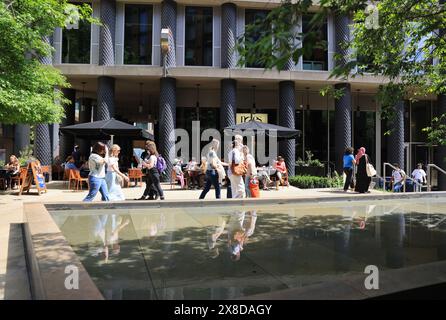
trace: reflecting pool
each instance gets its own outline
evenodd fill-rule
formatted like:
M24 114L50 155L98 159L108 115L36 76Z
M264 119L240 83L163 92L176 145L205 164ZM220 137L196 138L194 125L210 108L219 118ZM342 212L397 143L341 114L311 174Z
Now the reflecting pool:
M417 199L368 202L340 202L308 204L259 206L250 208L218 207L155 209L50 210L53 218L106 299L231 299L290 288L301 287L345 277L363 274L366 265L376 265L380 270L404 268L446 259L446 202L438 199Z

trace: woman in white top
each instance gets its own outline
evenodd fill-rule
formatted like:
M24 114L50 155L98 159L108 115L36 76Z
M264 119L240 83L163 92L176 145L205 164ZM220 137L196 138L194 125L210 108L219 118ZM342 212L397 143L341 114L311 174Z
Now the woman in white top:
M127 181L130 179L127 176L120 172L118 162L119 161L118 157L121 149L118 145L114 144L110 150L110 154L107 166L106 182L107 184L109 195L109 200L114 201L125 200L125 198L121 188L121 185L118 177Z
M107 185L105 179L105 166L108 161L108 149L106 145L98 141L93 147L92 153L89 158L88 162L90 171L88 179L89 183L89 192L83 201L86 202L91 202L95 197L98 192L100 192L102 197L102 201L109 201L109 195Z
M206 195L209 191L212 185L215 187L216 199L220 199L221 195L221 188L219 180L219 175L217 169L221 163L221 162L216 153L219 147L220 142L214 138L211 143L210 149L207 155L206 182L205 188L200 195L199 199L204 199Z

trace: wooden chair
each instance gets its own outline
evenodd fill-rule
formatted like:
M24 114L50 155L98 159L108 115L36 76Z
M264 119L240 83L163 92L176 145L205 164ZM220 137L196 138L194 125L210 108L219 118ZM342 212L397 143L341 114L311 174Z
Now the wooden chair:
M137 186L139 179L140 187L142 186L142 176L143 178L142 170L138 168L130 168L132 169L128 169L129 184L129 186L133 178L134 181L135 179L135 186Z
M76 191L79 191L79 186L80 188L81 191L82 189L82 182L86 182L88 188L89 190L89 185L88 178L82 178L80 175L80 171L76 170L69 170L70 172L69 182L69 186L71 185L71 181L74 181L75 183ZM74 188L73 189L74 191Z
M27 174L28 170L27 168L20 168L20 172L19 175L16 176L11 178L11 187L12 185L12 181L16 181L19 189L21 188L21 186L25 179Z

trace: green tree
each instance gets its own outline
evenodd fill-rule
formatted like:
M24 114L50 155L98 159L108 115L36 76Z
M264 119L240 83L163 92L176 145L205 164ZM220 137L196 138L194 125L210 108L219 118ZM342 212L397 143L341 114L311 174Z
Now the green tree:
M70 4L65 0L0 0L0 123L10 124L17 123L59 123L64 115L62 104L67 103L60 89L69 86L64 76L55 68L49 65L42 65L39 61L39 57L52 55L53 48L43 39L51 35L56 27L63 27L70 23L74 23L79 19L86 19L92 22L97 22L91 18L91 7L87 5L81 5L77 6Z
M341 45L350 52L346 64L335 66L329 77L344 79L358 76L366 72L386 77L387 81L379 88L378 99L382 107L382 118L390 120L393 116L393 108L398 101L404 97L416 100L429 94L446 94L446 31L446 6L442 0L384 0L373 2L362 0L319 0L319 11L311 19L308 34L296 32L297 16L308 13L312 4L312 0L300 0L296 1L284 0L281 6L274 8L264 20L260 20L246 28L245 35L238 40L236 48L240 55L239 65L261 60L265 63L266 68L276 68L281 70L289 59L293 59L296 63L306 50L327 45L319 40L315 40L314 34L329 14L350 16L352 20L352 36L350 41ZM438 125L445 122L443 115L427 130L433 143L446 144L446 139L435 139L446 135L445 126ZM245 43L244 39L259 30L264 30L266 25L272 25L265 34L265 39L254 43ZM374 12L378 18L373 25L369 23ZM306 47L302 49L302 43L306 39ZM323 94L333 90L324 89ZM335 60L341 58L335 55Z

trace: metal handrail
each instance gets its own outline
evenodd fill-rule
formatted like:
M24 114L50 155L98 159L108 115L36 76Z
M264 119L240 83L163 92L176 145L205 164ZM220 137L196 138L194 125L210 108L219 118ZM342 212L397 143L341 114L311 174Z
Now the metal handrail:
M427 164L428 174L427 172L427 177L428 191L431 191L431 169L432 167L436 169L442 173L446 175L446 170L445 170L434 164Z
M409 176L406 173L403 185L403 192L406 192L406 187L405 180L408 179L415 183L416 185L416 186L420 188L418 189L417 187L415 193L419 191L417 190L421 190L422 186L423 185ZM392 168L394 170L398 170L396 167L389 163L385 162L383 164L384 186L384 190L386 190L385 185L386 187L386 166L388 166ZM392 191L393 193L393 189L392 187Z

